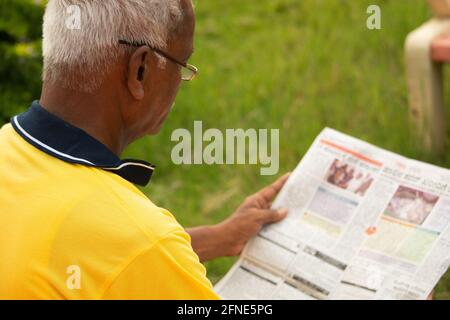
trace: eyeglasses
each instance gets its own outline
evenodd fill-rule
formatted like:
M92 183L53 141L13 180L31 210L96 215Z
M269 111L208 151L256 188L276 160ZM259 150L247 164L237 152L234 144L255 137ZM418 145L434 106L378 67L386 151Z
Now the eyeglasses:
M119 44L120 44L137 47L147 46L148 47L155 52L161 56L176 64L181 66L182 67L181 74L181 79L184 81L192 81L196 76L198 72L198 68L192 65L185 63L182 62L172 57L163 51L148 44L143 42L132 42L124 40L119 40Z

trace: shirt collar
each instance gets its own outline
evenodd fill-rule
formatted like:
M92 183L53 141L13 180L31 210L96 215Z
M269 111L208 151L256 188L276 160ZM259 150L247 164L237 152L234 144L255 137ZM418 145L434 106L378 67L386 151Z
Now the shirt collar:
M115 173L127 180L133 183L143 186L148 184L156 166L144 161L128 159L122 160L104 145L84 131L68 123L47 111L35 100L29 109L25 112L11 119L11 123L13 127L21 137L38 149L65 162L83 165L98 168Z

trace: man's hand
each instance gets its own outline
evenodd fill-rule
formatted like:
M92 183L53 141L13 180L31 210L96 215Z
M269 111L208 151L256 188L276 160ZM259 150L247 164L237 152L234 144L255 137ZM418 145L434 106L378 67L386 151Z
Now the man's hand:
M240 254L247 242L261 230L264 225L280 221L287 216L287 209L275 210L270 209L271 204L275 197L279 192L288 178L289 174L286 174L275 182L256 193L246 198L242 204L230 218L229 218L217 226L224 229L224 242L228 244L228 250L227 255L234 256Z
M248 241L261 230L264 225L280 221L287 216L287 209L275 210L271 210L270 207L273 200L285 183L290 174L286 174L275 182L256 193L248 197L238 208L232 216L217 225L208 227L199 227L187 230L191 237L192 241L192 247L202 261L213 259L222 256L234 256L239 255Z

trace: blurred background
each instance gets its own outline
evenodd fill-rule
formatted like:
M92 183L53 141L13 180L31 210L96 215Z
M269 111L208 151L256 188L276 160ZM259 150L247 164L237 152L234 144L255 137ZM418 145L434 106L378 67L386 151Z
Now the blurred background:
M193 130L193 120L203 120L203 128L280 128L280 173L293 170L317 134L326 126L334 128L397 153L448 168L450 167L450 149L440 158L425 152L417 140L409 119L403 45L406 35L432 16L425 0L212 0L202 1L196 0L197 22L195 52L191 63L199 67L200 73L195 81L183 85L175 107L159 136L144 139L127 148L125 156L145 159L157 165L157 169L150 185L142 190L156 203L168 209L176 216L180 223L186 227L219 222L232 213L245 197L269 183L277 177L259 176L260 165L210 166L205 165L175 166L170 160L172 147L176 144L169 139L173 130L180 127ZM8 122L10 117L28 108L32 100L39 99L41 84L41 30L44 1L32 0L0 0L0 125ZM221 278L234 262L235 258L222 258L206 264L210 279L214 282ZM367 7L373 4L379 5L382 11L382 30L370 30L366 28ZM436 299L450 299L450 273L448 272L436 289Z

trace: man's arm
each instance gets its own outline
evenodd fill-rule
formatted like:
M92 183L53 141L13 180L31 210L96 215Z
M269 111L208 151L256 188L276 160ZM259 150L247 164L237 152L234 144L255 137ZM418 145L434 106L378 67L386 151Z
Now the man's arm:
M242 205L237 209L233 215L224 221L216 225L191 228L186 230L190 236L193 249L197 254L201 261L205 261L224 256L234 256L239 255L247 242L255 235L259 232L264 225L280 221L287 216L287 209L275 210L269 209L273 200L288 179L289 174L286 174L275 182L256 193L246 198Z
M207 279L205 267L199 262L197 257L191 250L188 234L180 227L157 241L150 244L148 248L132 254L127 264L122 267L120 272L113 277L100 298L109 300L114 299L186 299L190 300L205 299L218 299L219 297L214 291L211 282Z

